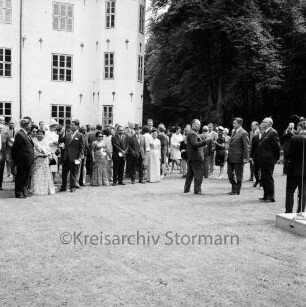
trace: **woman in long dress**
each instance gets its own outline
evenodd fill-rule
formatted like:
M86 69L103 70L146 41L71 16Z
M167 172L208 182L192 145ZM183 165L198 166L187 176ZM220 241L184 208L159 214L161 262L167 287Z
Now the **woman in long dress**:
M150 143L150 149L148 163L148 175L147 180L150 182L159 182L161 179L160 173L161 153L161 143L159 139L157 138L158 134L156 128L152 133L152 139Z
M181 133L181 129L180 127L176 127L175 129L175 133L173 134L172 134L170 142L171 145L170 150L170 154L172 162L172 173L174 170L174 164L176 164L178 169L180 167L180 163L182 158L181 155L180 149L180 145L183 140L183 137Z
M107 157L111 155L107 150L105 142L103 140L103 135L101 131L97 131L96 136L97 140L92 143L91 148L91 152L93 165L92 172L91 180L90 184L93 186L108 186L109 184L108 176L107 165L108 162Z
M55 193L55 189L49 164L49 159L52 157L50 148L48 144L44 139L45 131L43 130L37 130L37 138L34 142L34 163L32 167L31 174L31 183L30 190L33 195L46 195Z

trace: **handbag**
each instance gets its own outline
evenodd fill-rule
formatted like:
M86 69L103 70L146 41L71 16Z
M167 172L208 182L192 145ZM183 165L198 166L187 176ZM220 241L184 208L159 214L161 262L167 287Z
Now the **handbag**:
M52 165L56 165L57 164L55 159L52 155L52 158L49 159L49 165L51 166Z

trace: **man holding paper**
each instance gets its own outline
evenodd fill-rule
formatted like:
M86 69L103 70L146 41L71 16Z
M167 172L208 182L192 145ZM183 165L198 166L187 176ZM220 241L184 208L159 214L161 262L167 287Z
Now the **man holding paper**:
M71 134L66 134L64 138L65 149L64 150L62 176L62 183L60 191L67 191L67 180L68 172L70 172L70 191L75 192L77 185L78 174L82 159L84 155L85 146L85 142L84 135L78 131L80 125L79 120L75 119L71 121Z

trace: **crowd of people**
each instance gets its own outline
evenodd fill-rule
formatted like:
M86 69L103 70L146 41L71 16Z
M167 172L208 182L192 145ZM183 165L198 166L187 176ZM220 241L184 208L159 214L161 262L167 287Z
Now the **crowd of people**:
M147 125L143 126L130 122L125 126L119 125L103 127L99 124L94 127L88 125L80 126L79 120L73 119L70 126L63 127L51 118L48 125L41 121L36 125L29 116L21 119L18 128L12 119L6 124L4 117L0 117L0 190L2 190L3 176L6 164L7 176L15 180L15 197L24 198L34 195L46 195L67 191L69 173L69 188L72 193L86 184L86 177L91 186L125 185L124 178L129 178L132 184L138 182L142 184L158 182L168 174L177 171L185 178L184 193L189 193L194 179L194 194L202 195L202 179L212 176L215 165L219 167L218 179L224 179L225 166L227 166L227 176L231 185L230 195L239 195L242 187L244 165L250 163L250 177L248 181L254 181L254 188L258 185L264 191L260 201L266 203L275 202L273 173L275 164L280 160L280 149L282 144L284 153L283 174L287 175L286 196L286 213L293 212L294 192L298 187L298 212L305 211L306 189L306 168L305 157L306 123L303 119L298 123L296 131L294 123L290 123L280 138L273 126L272 118L264 118L260 124L256 121L252 122L250 133L243 129L243 119L237 118L233 119L231 135L229 129L209 123L201 128L201 122L196 119L182 129L176 125L168 130L161 123L155 129L152 118L147 121ZM61 167L61 185L58 189L54 184Z

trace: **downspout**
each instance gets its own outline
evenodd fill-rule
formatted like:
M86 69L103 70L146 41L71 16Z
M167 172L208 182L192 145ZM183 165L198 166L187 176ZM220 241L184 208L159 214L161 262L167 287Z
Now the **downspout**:
M20 37L19 41L20 45L19 64L19 94L20 112L20 120L22 117L22 47L22 31L23 13L23 0L20 0Z

